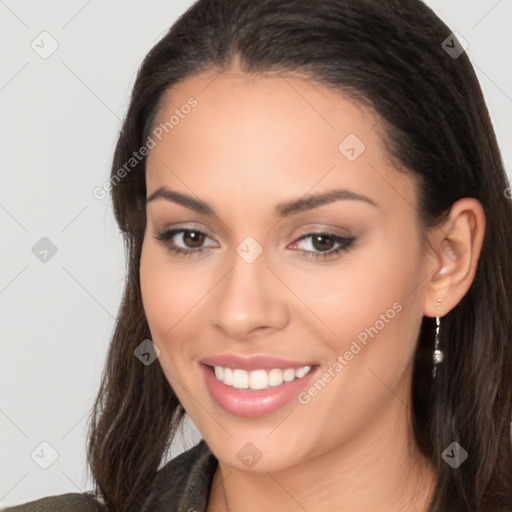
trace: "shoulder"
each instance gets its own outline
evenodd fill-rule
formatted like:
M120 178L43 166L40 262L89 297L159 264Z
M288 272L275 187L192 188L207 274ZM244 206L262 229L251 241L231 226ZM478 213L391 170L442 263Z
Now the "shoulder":
M66 512L70 511L77 512L102 512L105 510L104 506L94 499L92 495L85 493L69 493L65 494L47 497L12 507L3 508L0 512Z
M206 510L206 506L214 473L217 467L218 462L203 439L197 445L174 458L166 464L157 472L148 495L141 510L143 512L174 512L172 511L194 509L199 512Z
M205 441L201 440L197 445L172 459L160 468L147 492L141 508L141 512L170 512L193 509L199 512L205 512L212 480L218 463ZM8 508L0 509L1 512L105 512L105 507L94 498L92 494L69 493L45 498Z

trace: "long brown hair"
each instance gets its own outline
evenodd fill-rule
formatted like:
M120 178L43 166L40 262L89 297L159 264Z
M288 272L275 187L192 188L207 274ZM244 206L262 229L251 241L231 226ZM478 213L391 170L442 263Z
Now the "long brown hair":
M439 477L430 511L459 511L484 512L512 510L511 394L512 390L512 269L509 258L512 254L512 206L505 193L508 183L492 125L475 73L465 52L455 58L443 43L448 39L450 48L459 48L448 27L419 0L201 0L188 9L146 56L138 72L127 114L116 146L111 175L113 209L126 244L127 274L124 292L100 388L91 418L88 449L90 466L97 492L112 512L136 510L161 464L184 411L158 364L144 365L134 356L134 349L151 334L143 309L139 279L139 264L145 224L145 157L127 172L119 173L135 152L145 145L165 91L177 83L206 70L225 71L237 56L245 72L294 71L371 107L383 123L388 151L396 166L419 180L419 216L425 229L436 224L455 201L465 196L480 200L486 215L486 234L474 282L459 304L443 318L440 341L446 355L434 382L430 373L433 344L433 319L424 317L417 346L412 388L415 437L420 448L434 464ZM442 459L442 452L454 441L468 452L468 459L455 470Z

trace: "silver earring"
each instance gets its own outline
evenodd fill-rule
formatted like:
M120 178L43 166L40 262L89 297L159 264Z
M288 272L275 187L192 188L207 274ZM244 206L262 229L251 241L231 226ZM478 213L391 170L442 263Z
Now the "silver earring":
M443 351L439 349L439 344L440 322L440 317L436 315L436 322L435 337L433 357L433 369L432 374L435 380L437 372L437 366L444 360L444 355ZM440 310L440 304L441 300L437 299L436 309Z

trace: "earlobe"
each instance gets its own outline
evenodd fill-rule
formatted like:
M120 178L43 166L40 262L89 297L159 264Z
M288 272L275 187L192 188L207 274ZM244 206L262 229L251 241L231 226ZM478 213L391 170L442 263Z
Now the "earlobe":
M483 243L485 228L485 216L483 208L480 202L473 198L464 198L453 203L448 220L434 233L432 246L437 248L432 256L433 266L427 286L424 302L424 315L429 317L444 316L460 302L472 284ZM436 307L436 301L441 298L443 305L441 313Z

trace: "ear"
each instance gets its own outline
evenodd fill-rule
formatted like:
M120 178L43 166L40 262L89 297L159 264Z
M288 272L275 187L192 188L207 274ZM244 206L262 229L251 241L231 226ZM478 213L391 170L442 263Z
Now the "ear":
M483 242L485 230L485 215L482 205L476 198L464 198L455 202L452 206L447 219L429 235L429 240L432 251L429 255L428 267L432 270L428 279L423 308L425 316L431 317L444 316L460 302L472 284L476 270Z

